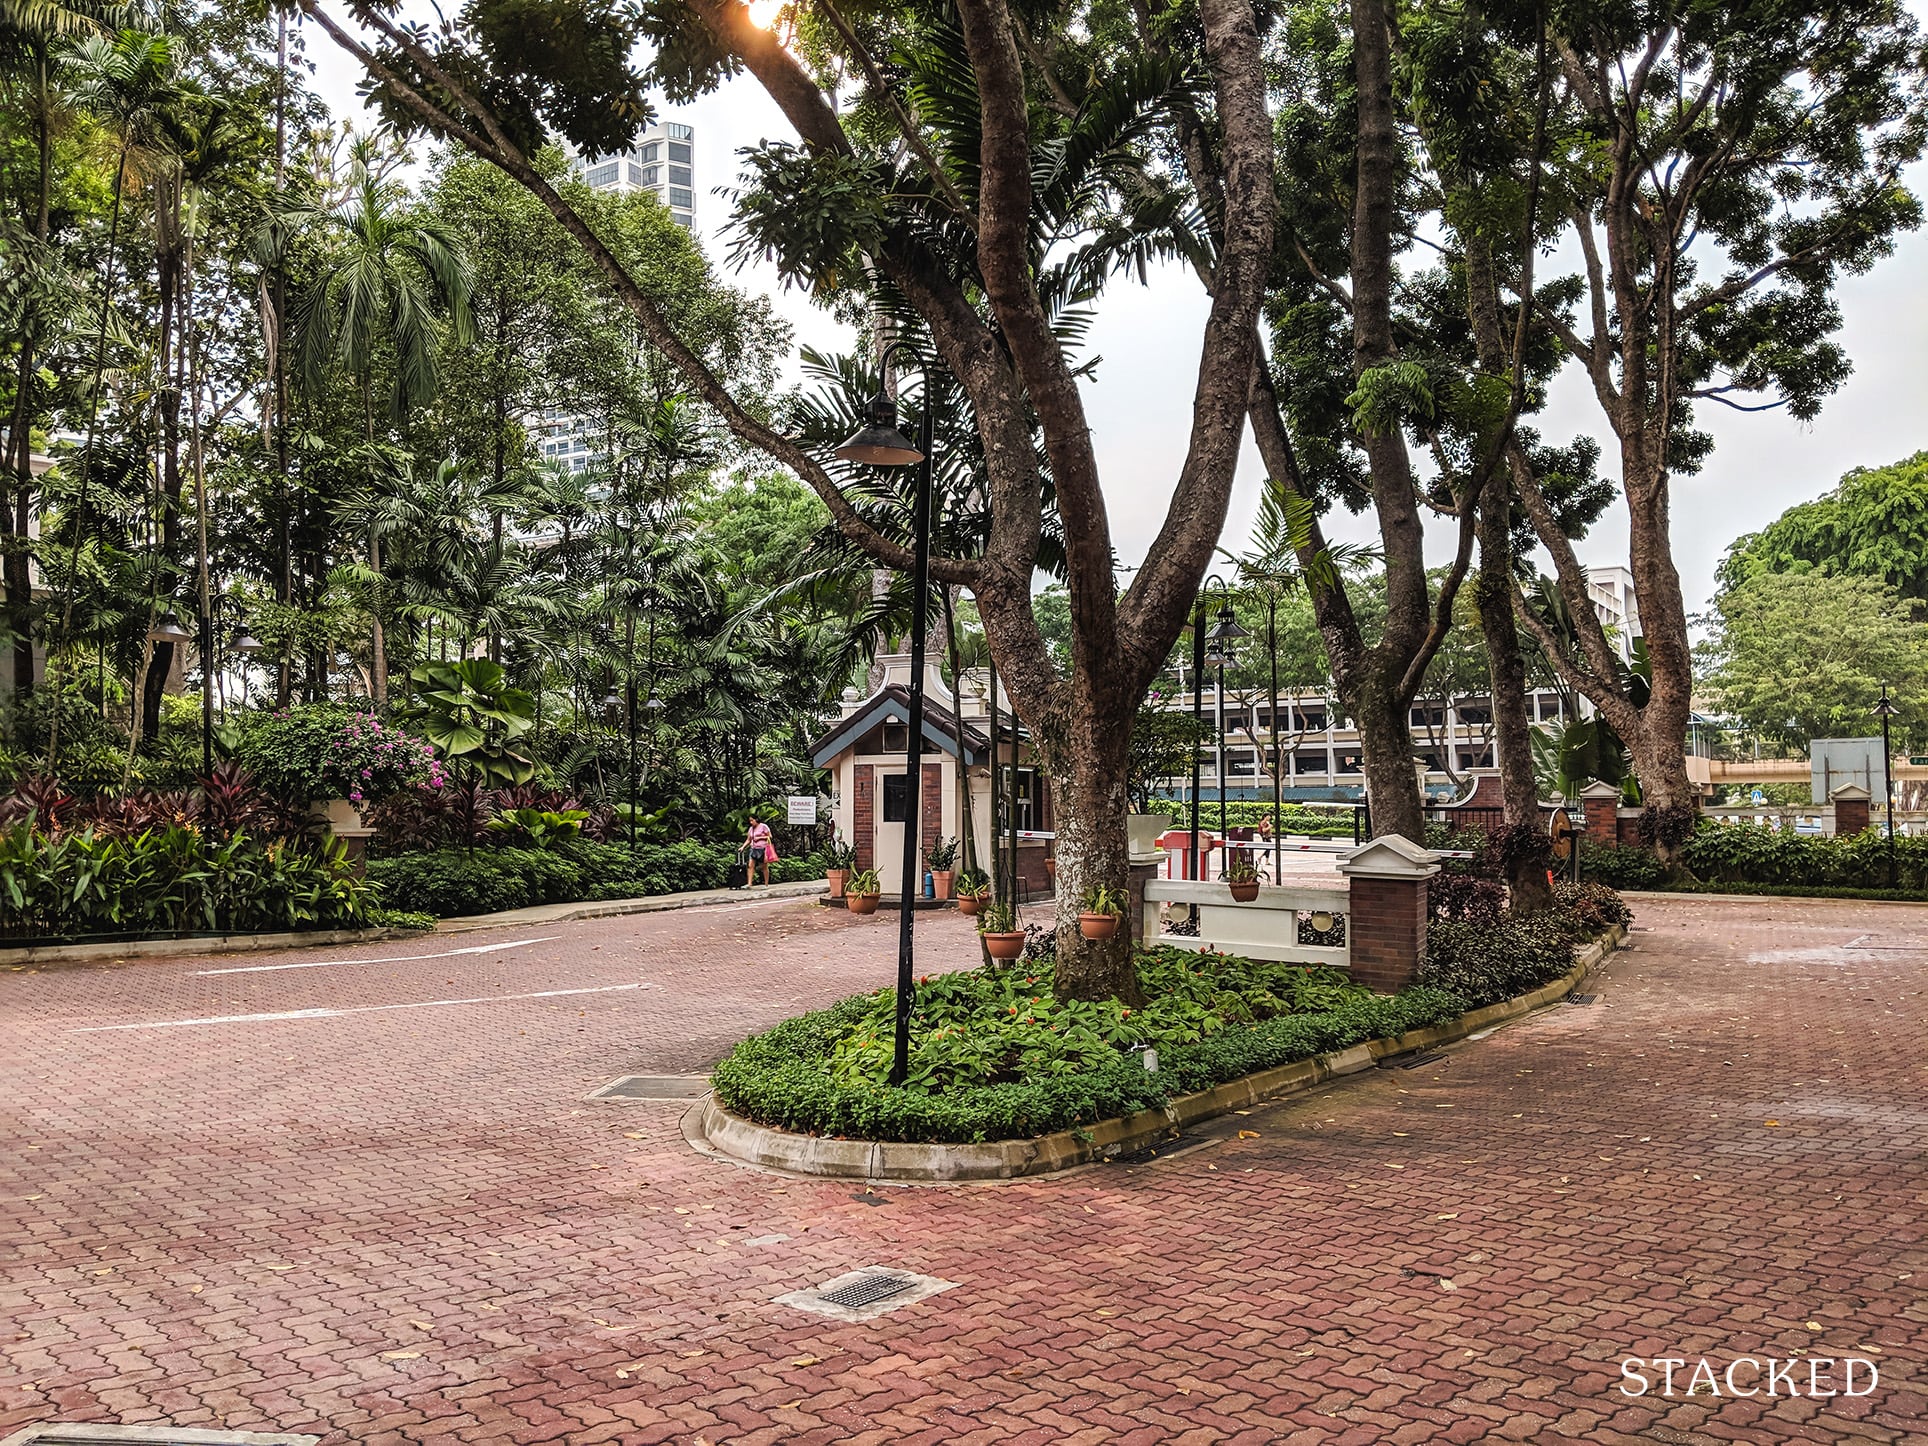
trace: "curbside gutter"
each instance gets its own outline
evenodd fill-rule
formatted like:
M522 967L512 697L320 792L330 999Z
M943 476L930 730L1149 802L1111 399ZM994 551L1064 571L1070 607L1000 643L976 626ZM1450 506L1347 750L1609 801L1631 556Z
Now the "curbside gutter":
M666 911L732 902L804 898L828 892L827 881L817 880L750 890L707 890L622 900L586 901L509 910L494 914L443 919L430 931L388 928L225 935L180 939L157 939L0 949L0 972L123 963L139 960L194 957L369 943L393 939L425 939L435 935Z
M870 1141L802 1135L762 1126L732 1114L708 1095L683 1115L685 1141L700 1152L783 1173L832 1178L938 1183L1003 1180L1046 1174L1131 1153L1176 1136L1186 1128L1258 1102L1306 1091L1326 1081L1372 1068L1381 1059L1437 1047L1555 1004L1575 989L1625 940L1625 928L1619 925L1578 953L1574 967L1564 976L1528 994L1473 1010L1449 1023L1358 1044L1340 1052L1275 1067L1174 1099L1166 1106L1030 1139L964 1144L940 1144Z

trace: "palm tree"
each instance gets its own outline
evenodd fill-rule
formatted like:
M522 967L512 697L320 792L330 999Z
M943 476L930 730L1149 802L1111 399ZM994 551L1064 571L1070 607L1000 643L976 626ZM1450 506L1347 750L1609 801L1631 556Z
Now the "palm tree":
M356 380L361 396L367 443L375 440L374 371L384 341L392 353L394 377L387 412L394 422L435 397L439 384L437 354L445 333L460 345L473 339L469 302L472 270L460 238L440 220L411 209L401 188L387 180L376 138L360 135L351 141L348 191L333 205L306 214L336 241L332 253L297 306L295 321L298 376L304 389L318 393L337 360ZM382 619L382 534L371 525L368 535L368 563L375 580L370 683L373 704L380 710L387 702L387 672Z

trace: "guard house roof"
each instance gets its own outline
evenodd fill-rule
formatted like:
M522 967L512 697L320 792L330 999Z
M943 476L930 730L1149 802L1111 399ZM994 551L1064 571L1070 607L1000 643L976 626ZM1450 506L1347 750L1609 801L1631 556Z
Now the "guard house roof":
M838 755L850 750L866 735L886 723L907 724L909 720L909 688L900 682L887 684L811 745L812 766L823 769ZM956 735L957 723L954 711L925 694L923 722L924 738L937 750L955 755L958 751ZM986 761L991 742L984 731L969 723L963 724L964 765L971 766ZM999 730L1008 738L1008 730Z

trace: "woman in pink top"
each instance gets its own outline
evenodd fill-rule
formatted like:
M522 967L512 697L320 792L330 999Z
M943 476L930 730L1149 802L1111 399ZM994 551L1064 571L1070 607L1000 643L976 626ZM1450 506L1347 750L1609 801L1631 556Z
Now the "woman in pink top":
M746 837L746 847L749 861L745 884L755 884L757 863L762 862L763 882L766 886L770 883L769 872L771 863L777 860L778 856L774 846L772 833L767 823L753 818Z

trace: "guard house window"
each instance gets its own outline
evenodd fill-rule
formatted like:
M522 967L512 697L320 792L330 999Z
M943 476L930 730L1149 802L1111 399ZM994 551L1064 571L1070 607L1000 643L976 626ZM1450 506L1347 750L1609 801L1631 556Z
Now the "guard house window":
M1037 830L1039 792L1036 768L1021 767L1016 770L1016 800L1012 820L1006 823L1007 828L1013 824L1019 832ZM1013 770L1008 764L1000 769L1003 799L1010 800Z
M910 779L907 774L888 774L883 776L882 821L888 823L905 823L909 821Z

